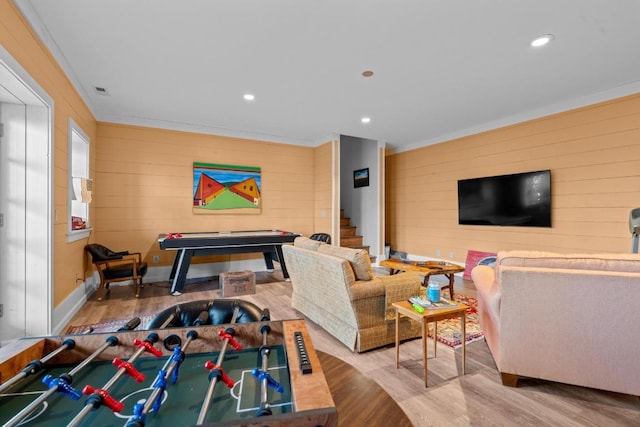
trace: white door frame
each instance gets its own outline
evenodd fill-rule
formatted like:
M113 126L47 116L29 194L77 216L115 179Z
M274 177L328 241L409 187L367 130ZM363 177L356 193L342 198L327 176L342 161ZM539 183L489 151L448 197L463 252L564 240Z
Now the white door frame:
M26 207L23 222L28 225L24 229L25 251L25 296L19 304L24 304L25 322L23 336L38 336L51 334L52 326L53 302L53 213L53 118L54 104L53 100L13 57L0 44L0 82L16 98L25 105L26 124L25 129L25 201ZM5 316L12 301L3 301ZM20 337L4 337L0 334L0 340L11 340ZM10 218L5 218L4 226L10 226Z

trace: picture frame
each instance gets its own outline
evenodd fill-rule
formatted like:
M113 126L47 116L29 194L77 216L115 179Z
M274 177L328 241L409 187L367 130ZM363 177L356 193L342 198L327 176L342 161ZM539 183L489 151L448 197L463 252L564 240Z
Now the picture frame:
M364 187L369 186L369 168L364 168L362 169L354 170L353 174L354 178L354 188Z
M260 214L262 206L262 183L260 167L241 165L228 165L199 162L193 162L193 212L197 214Z

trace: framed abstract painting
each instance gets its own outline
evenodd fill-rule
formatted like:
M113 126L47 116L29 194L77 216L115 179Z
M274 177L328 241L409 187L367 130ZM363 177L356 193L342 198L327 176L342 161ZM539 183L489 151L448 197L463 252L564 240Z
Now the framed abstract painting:
M262 202L261 197L261 171L260 167L227 165L198 162L193 162L193 213L261 213Z

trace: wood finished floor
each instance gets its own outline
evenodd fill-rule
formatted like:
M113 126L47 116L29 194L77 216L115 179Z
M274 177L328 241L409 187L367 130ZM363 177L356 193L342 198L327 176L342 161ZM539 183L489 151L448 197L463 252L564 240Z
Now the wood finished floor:
M396 401L416 427L429 426L640 426L640 397L632 396L532 379L522 379L516 389L503 386L485 341L478 341L467 346L466 376L458 377L461 366L460 351L438 344L438 356L433 358L430 344L428 388L423 385L420 339L402 343L400 350L400 369L395 369L395 349L391 346L359 354L351 351L311 321L306 321L316 349L334 356L348 363L376 382ZM155 313L169 306L193 300L220 298L217 279L188 285L184 294L176 298L168 294L168 281L145 286L139 299L134 298L132 288L127 286L114 286L104 301L88 300L71 321L71 325L82 325ZM240 297L270 310L272 319L277 320L303 317L290 304L291 284L282 280L281 271L270 272L257 273L257 294ZM475 296L473 284L456 282L456 292ZM380 414L381 426L394 425L394 421Z

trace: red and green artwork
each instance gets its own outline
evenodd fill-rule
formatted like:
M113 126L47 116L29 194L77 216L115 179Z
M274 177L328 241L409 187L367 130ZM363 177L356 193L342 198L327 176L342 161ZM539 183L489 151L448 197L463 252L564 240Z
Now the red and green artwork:
M211 211L225 211L234 210L259 212L261 208L261 171L260 167L225 165L194 162L193 167L193 203L194 211L204 212Z

